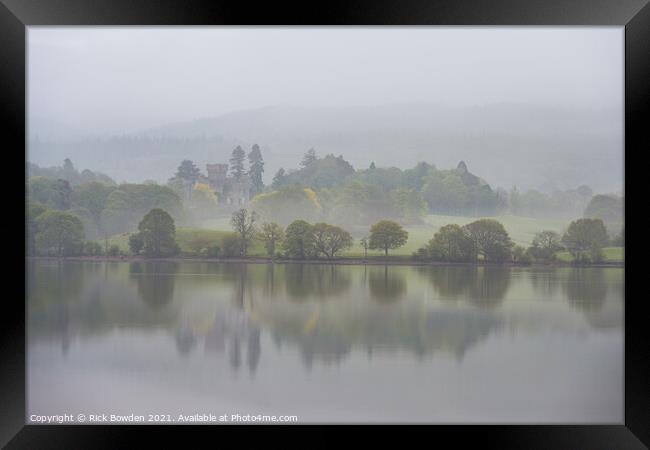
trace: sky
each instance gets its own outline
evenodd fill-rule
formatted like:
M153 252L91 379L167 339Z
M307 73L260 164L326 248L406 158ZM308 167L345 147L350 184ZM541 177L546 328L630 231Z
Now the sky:
M429 102L452 106L471 106L508 102L567 107L608 108L623 111L624 36L622 27L200 27L28 27L28 117L52 120L89 133L124 133L176 122L216 116L234 111L277 105L304 106L356 106L416 102Z

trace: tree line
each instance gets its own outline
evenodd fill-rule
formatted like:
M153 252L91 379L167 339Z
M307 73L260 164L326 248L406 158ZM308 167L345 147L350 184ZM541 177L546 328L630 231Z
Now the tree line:
M283 257L295 259L308 259L321 258L332 259L353 246L354 242L352 235L341 227L323 222L313 224L301 219L294 220L285 228L275 222L265 222L258 225L259 215L255 212L242 209L232 214L231 225L235 232L239 250L239 256L246 256L251 242L256 239L263 243L269 257ZM399 224L393 221L383 220L373 225L370 229L370 236L364 239L366 249L382 249L387 257L388 250L399 248L407 242L408 232Z
M552 230L545 230L536 234L530 247L526 248L514 244L502 223L493 219L480 219L463 226L451 224L441 227L427 244L413 253L412 259L448 262L474 262L478 261L528 263L535 261L546 262L556 261L558 251L567 250L578 263L597 263L603 260L602 248L612 243L602 219L581 218L571 222L563 236ZM254 211L241 209L232 213L231 224L234 234L226 236L218 243L209 243L199 250L203 256L246 257L253 242L262 242L268 256L295 259L333 259L355 244L352 235L341 227L323 222L313 224L301 219L294 220L285 228L274 222L259 222L259 215ZM66 212L51 210L38 203L30 204L27 213L27 242L29 254L36 255L69 256L74 255L101 255L118 256L122 252L115 246L102 248L97 241L86 241L83 224L79 218ZM176 239L176 229L173 217L161 208L154 208L144 215L137 227L138 231L130 235L128 243L132 254L153 257L166 257L178 255L181 251ZM367 250L380 250L387 256L389 251L405 245L409 234L399 223L389 220L381 220L369 227L369 235L358 240L367 259Z
M571 222L563 236L553 230L545 230L537 233L532 241L532 245L526 248L514 244L502 224L495 219L480 219L464 226L452 224L441 227L426 246L420 248L413 255L415 259L448 262L472 262L481 259L485 261L526 263L537 262L552 262L557 260L557 253L565 250L569 252L576 263L597 263L603 261L603 248L612 243L602 219L582 218Z

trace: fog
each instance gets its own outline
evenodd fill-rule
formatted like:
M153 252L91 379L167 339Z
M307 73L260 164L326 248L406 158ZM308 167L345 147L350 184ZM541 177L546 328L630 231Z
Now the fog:
M182 159L190 158L203 168L209 162L226 162L233 146L260 144L266 163L265 182L279 167L296 168L303 152L314 146L320 154L341 154L357 168L365 168L373 161L382 166L411 167L421 159L446 169L464 158L471 170L494 186L518 185L540 188L571 188L583 183L602 191L622 191L623 167L623 27L564 27L233 27L157 28L135 27L30 27L28 31L28 94L29 160L42 165L60 165L63 158L70 156L78 167L104 171L118 181L167 180ZM111 143L116 138L180 139L182 143L156 145Z

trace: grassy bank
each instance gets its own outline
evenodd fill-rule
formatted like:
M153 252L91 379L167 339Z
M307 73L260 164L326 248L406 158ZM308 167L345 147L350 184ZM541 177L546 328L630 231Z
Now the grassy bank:
M222 246L222 240L225 236L232 235L229 218L220 218L201 222L197 228L178 228L176 237L182 252L186 254L193 253L203 245L209 244ZM408 242L404 246L389 253L390 257L402 261L409 258L416 250L426 244L440 227L452 223L464 225L477 219L476 217L456 216L429 215L424 218L424 225L405 227L409 234ZM569 221L553 219L543 219L506 215L491 217L502 223L508 232L515 244L527 247L531 244L535 234L543 230L552 230L562 234ZM359 238L368 232L367 227L350 230L356 238L353 247L342 253L341 258L364 258L364 251L359 242ZM624 253L623 248L610 247L604 249L605 262L620 262L624 260ZM129 251L128 242L129 232L113 236L108 239L108 245L117 245L124 253ZM266 253L261 242L255 241L249 250L249 255L255 257L265 257ZM562 262L569 262L571 258L568 252L559 252L558 259ZM368 258L382 258L383 254L378 251L368 251ZM99 240L100 244L104 245L104 240Z

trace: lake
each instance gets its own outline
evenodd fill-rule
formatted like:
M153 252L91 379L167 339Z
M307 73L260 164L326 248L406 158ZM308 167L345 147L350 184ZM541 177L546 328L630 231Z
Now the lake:
M309 264L231 264L200 262L97 262L32 260L28 262L28 302L27 400L28 420L33 415L77 414L160 415L176 420L179 414L249 415L294 415L301 422L546 423L623 423L624 268L572 268L436 266L377 266Z

